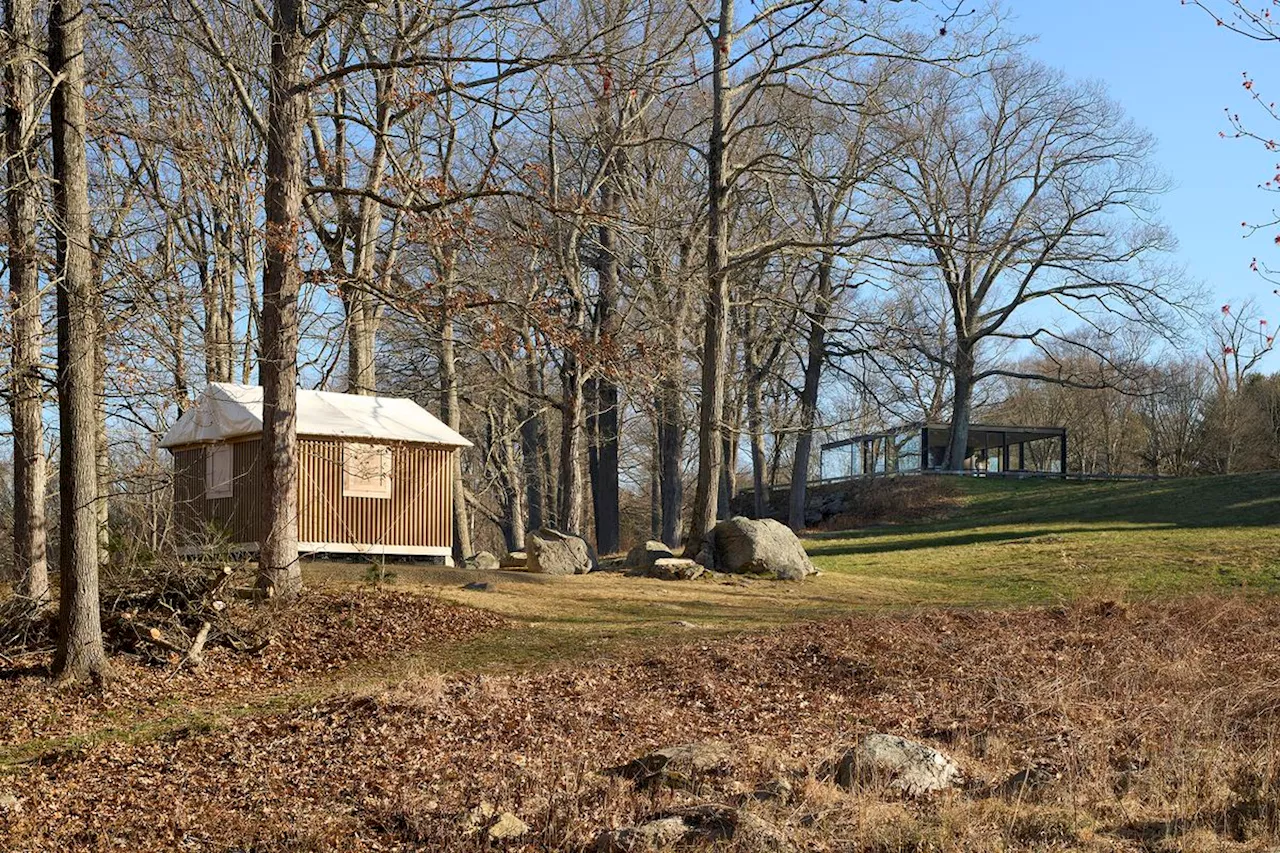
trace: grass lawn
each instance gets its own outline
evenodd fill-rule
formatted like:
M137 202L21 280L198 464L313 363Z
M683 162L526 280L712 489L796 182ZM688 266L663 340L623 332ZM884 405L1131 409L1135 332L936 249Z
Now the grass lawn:
M490 591L465 591L457 573L396 565L393 588L424 591L464 605L495 611L516 620L518 627L457 646L444 666L503 670L584 655L666 633L696 630L720 633L763 629L793 622L826 619L869 608L936 606L1015 606L1100 598L1126 600L1209 592L1280 592L1280 473L1144 482L957 479L952 485L958 499L943 520L810 535L804 544L823 574L799 584L737 578L688 582L665 582L606 573L556 579L494 572ZM352 564L308 565L310 582L342 587L365 583L363 568Z

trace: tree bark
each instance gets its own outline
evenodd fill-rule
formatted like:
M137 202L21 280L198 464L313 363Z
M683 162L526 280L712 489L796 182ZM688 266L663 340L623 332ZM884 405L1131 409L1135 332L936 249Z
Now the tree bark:
M975 358L973 343L961 338L957 343L955 361L953 369L953 388L952 419L944 465L945 470L962 471L967 457L967 451Z
M616 553L621 546L619 463L619 396L617 384L606 374L600 373L592 381L592 401L590 462L596 543L597 550L602 554ZM599 254L597 269L599 284L596 323L599 353L608 353L612 347L617 325L616 303L619 289L619 267L615 249L616 239L612 217L616 215L617 202L612 183L617 155L608 158L610 174L605 177L600 191L602 212L606 219L598 230Z
M750 446L753 496L752 517L757 519L762 518L767 514L766 457L764 445L764 432L762 392L762 383L758 374L748 368L751 379L747 390L748 428L750 435Z
M833 291L832 277L833 253L824 252L818 268L818 283L814 309L809 319L807 342L807 361L805 366L804 383L800 399L800 420L792 469L788 511L788 525L798 531L804 527L807 495L807 482L811 459L821 377L826 359L826 328Z
M728 76L733 30L734 0L720 0L717 36L713 45L712 102L711 126L708 147L708 210L707 295L701 373L701 397L699 405L699 465L687 552L697 556L706 536L716 524L718 513L718 493L723 465L722 420L725 401L724 362L728 347L729 261L728 232L729 224L727 166L727 135L730 112Z
M584 428L583 381L578 359L571 353L566 353L564 366L561 372L562 386L560 459L558 525L564 532L580 534L583 524L583 481L580 461Z
M673 379L664 379L660 384L657 404L658 414L659 474L661 513L661 540L672 549L680 544L680 525L684 498L681 460L684 441L684 423L679 384Z
M295 597L301 588L297 533L298 509L298 449L296 427L299 269L298 264L299 217L302 193L302 142L307 98L300 86L306 41L303 31L301 0L275 0L273 8L272 56L270 73L265 206L266 223L261 321L261 358L259 368L263 389L263 482L264 492L258 585L266 593L285 600Z
M97 323L92 265L91 216L88 195L84 47L87 14L80 0L53 0L49 15L49 66L56 81L50 108L53 147L54 223L57 237L58 377L60 440L60 619L53 671L58 679L73 680L110 675L99 621L99 552L97 500L97 428L95 388Z
M446 424L456 431L461 430L459 392L456 365L451 282L446 279L442 303L440 328L441 406ZM461 460L461 449L452 454L451 475L452 481L453 557L459 565L474 554Z
M35 610L42 610L50 603L45 516L46 472L42 410L41 355L43 335L41 316L37 236L37 223L40 189L36 181L34 139L37 123L34 0L7 0L5 21L9 37L9 58L5 76L8 95L5 111L6 132L9 293L12 316L11 411L14 451L14 565L17 576L16 593L29 600Z

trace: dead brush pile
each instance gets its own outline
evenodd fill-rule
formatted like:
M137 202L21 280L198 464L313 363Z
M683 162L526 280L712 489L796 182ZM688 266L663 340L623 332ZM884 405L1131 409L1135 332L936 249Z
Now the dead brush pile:
M5 635L24 639L0 650L0 746L20 744L23 740L85 734L102 725L137 724L175 709L214 709L247 699L259 702L266 693L323 687L326 680L355 666L392 666L398 658L441 645L464 641L506 624L504 619L491 613L451 606L430 597L381 589L321 590L305 589L297 602L285 608L250 601L251 572L243 565L176 564L128 573L117 572L104 579L102 620L114 676L107 685L51 689L46 681L56 632L56 612L51 610L20 630L16 620Z
M497 677L408 673L387 688L154 740L105 743L22 769L5 781L19 805L0 821L0 846L13 849L327 850L590 850L613 844L602 832L675 817L698 829L680 849L836 851L1017 850L1272 850L1280 840L1280 601L1237 598L1126 606L1110 604L1000 612L952 611L866 616L729 639L669 638L660 649L541 672ZM965 787L915 801L870 784L834 785L828 769L845 746L874 731L926 741L953 756L967 776ZM709 741L723 745L714 768L677 784L650 784L609 772L660 746ZM528 830L500 842L487 834L489 822L510 811ZM77 820L46 821L48 814L77 815Z

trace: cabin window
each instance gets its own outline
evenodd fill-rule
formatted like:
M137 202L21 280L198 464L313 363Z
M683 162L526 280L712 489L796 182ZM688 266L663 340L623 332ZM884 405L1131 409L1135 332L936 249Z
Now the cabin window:
M228 446L207 447L205 456L206 466L206 498L229 498L233 496L233 448Z
M352 443L344 444L343 457L343 497L391 498L391 472L392 454L390 446Z

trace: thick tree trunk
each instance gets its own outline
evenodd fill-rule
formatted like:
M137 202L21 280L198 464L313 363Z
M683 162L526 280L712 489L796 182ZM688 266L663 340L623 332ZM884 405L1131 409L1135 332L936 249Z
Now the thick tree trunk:
M457 432L461 427L459 392L456 364L453 318L451 305L452 287L446 284L440 327L441 406L446 424ZM452 454L452 489L453 557L459 565L474 553L471 535L469 512L466 501L466 490L462 472L461 453L460 449Z
M681 465L684 440L683 408L681 404L680 388L674 379L664 379L660 385L657 403L658 413L658 442L661 515L661 540L670 547L677 547L680 543L680 527L684 497Z
M88 192L84 50L86 11L79 0L54 0L49 12L49 66L57 82L50 109L53 146L54 224L57 236L58 372L60 442L60 618L53 672L60 680L108 676L109 672L101 631L98 587L99 565L97 494L97 428L95 388L97 326L92 268L91 219Z
M10 399L14 452L14 565L17 577L16 593L28 599L37 611L49 605L50 596L46 551L45 495L46 485L41 374L42 329L38 262L37 221L40 194L33 146L38 116L35 99L34 0L7 0L5 20L10 39L6 81L9 97L4 111L6 132L9 293L12 316L11 383Z
M592 380L592 401L590 462L596 543L597 550L603 554L616 553L620 548L621 535L619 467L619 396L617 384L605 373ZM616 255L614 227L610 217L616 215L617 202L608 176L601 190L601 206L606 219L598 234L600 254L598 265L599 292L596 328L599 341L598 351L608 353L614 344L617 322L616 304L619 288L619 267ZM608 162L616 167L616 157L611 157Z
M748 430L750 434L750 448L753 492L752 517L757 519L765 517L767 513L767 463L764 443L763 394L759 374L753 374L747 390Z
M708 210L707 293L701 373L701 398L699 404L699 465L687 551L695 557L718 518L718 494L723 466L722 419L725 402L725 359L728 348L729 262L729 194L726 144L730 112L728 74L734 24L734 0L721 0L713 55L711 131L708 146Z
M953 369L953 394L951 427L943 469L953 471L962 471L968 454L968 441L975 358L973 344L962 339L957 345L955 361Z
M282 599L294 598L301 588L297 533L298 509L298 449L296 427L299 269L298 264L299 219L302 191L302 141L307 97L300 87L305 46L301 0L274 0L272 54L270 74L265 207L265 259L261 313L261 358L259 370L264 392L263 421L263 499L262 538L259 549L259 587Z
M580 535L583 527L583 510L584 494L581 462L584 421L583 382L577 359L571 354L566 354L566 363L562 371L562 389L560 458L558 524L563 531Z
M661 466L662 459L660 442L661 438L660 413L655 405L653 425L653 439L649 469L650 509L650 516L649 535L651 539L660 539L662 535Z
M523 550L525 543L525 513L524 504L525 488L522 465L513 436L514 415L512 402L506 401L502 411L502 428L495 440L498 445L501 468L500 474L504 495L503 499L504 517L502 525L504 541L508 551Z
M818 283L814 309L809 319L807 342L807 361L805 366L804 383L800 399L800 420L792 469L788 511L788 525L798 531L804 527L807 496L807 483L812 454L813 435L815 427L821 376L826 360L826 329L833 292L832 271L834 256L830 253L824 253L818 268Z

